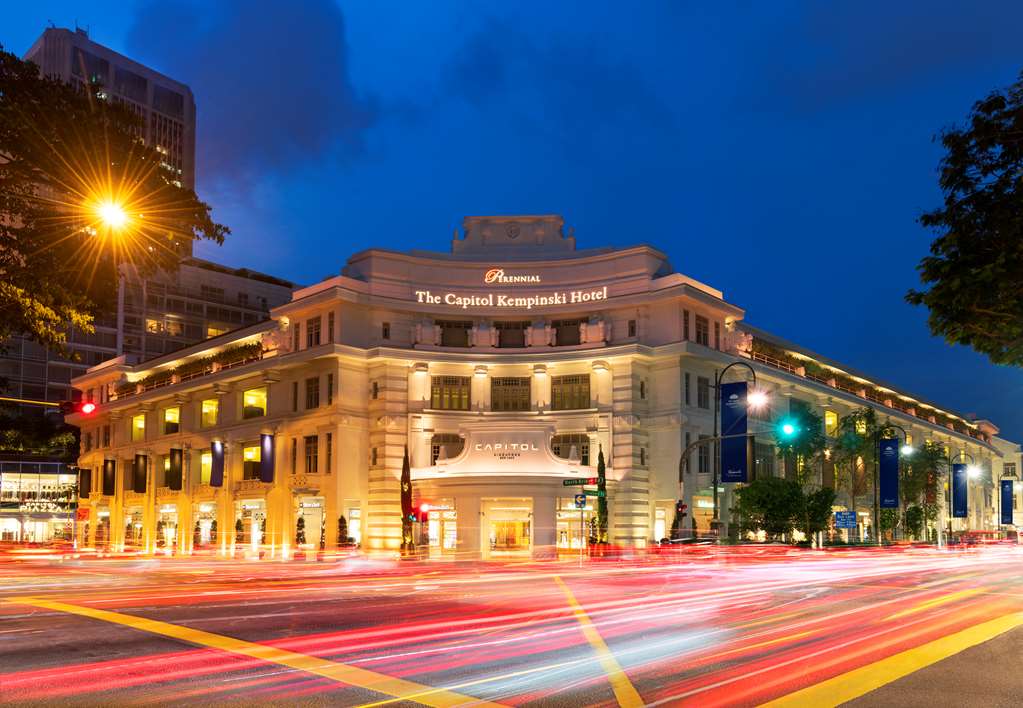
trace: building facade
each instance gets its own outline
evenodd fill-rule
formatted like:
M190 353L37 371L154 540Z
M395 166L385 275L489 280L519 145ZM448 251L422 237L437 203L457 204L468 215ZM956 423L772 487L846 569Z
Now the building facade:
M575 506L579 488L565 480L594 477L600 456L607 466L610 542L639 548L668 535L680 494L694 512L700 532L707 523L713 464L711 445L697 446L680 481L680 455L691 443L712 435L715 374L736 360L749 364L772 403L753 419L758 474L784 476L788 471L773 449L773 421L799 404L820 412L830 435L836 417L865 406L905 428L915 443L931 440L948 447L951 456L967 453L992 482L1019 464L1019 447L999 440L994 425L963 418L745 325L744 312L715 289L675 271L663 253L647 245L579 250L558 216L467 217L448 254L371 249L352 256L339 275L295 292L291 301L273 309L268 320L135 365L119 358L92 368L73 382L87 398L100 402L97 414L72 419L82 430L83 507L82 544L102 537L114 546L152 551L288 554L298 547L331 549L350 541L370 551L395 551L401 542L400 474L407 453L416 503L430 512L416 532L420 547L432 555L459 557L547 556L580 548L590 531L595 505ZM993 528L984 477L972 489L970 528ZM855 506L865 528L871 525L872 506L862 497ZM835 484L823 464L816 483ZM729 509L731 491L725 487L720 507Z

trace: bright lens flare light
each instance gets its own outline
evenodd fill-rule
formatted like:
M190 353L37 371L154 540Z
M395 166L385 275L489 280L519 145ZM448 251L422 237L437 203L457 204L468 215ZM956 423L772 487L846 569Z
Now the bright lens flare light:
M784 423L782 426L782 431L785 435L790 436L794 434L795 430L795 426L790 423Z
M967 473L969 477L975 479L980 476L981 470L976 466L971 464L967 466Z
M908 456L913 454L915 450L912 446L906 444L901 447L901 452L904 456Z
M97 213L102 222L107 226L113 229L119 229L125 226L129 218L121 205L111 201L107 201L99 204L97 208Z
M756 410L763 408L768 404L768 397L766 393L758 390L754 390L748 394L747 401L749 407Z

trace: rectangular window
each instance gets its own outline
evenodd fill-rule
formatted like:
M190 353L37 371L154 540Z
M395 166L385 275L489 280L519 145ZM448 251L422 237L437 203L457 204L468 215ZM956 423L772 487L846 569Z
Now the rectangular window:
M697 407L704 409L710 409L710 380L706 377L697 377Z
M684 402L686 406L691 405L691 374L688 372L684 372Z
M267 412L267 387L258 387L243 391L243 419L247 419L265 416Z
M218 421L219 403L219 398L203 399L201 405L201 427L206 428L216 426Z
M468 321L436 321L435 325L440 327L441 332L440 345L447 347L469 347L469 333L472 327L472 322Z
M309 348L320 345L321 325L321 317L317 317L307 320L306 325L306 347Z
M328 313L327 335L327 339L328 343L335 343L335 313L332 311Z
M209 485L211 480L212 460L212 455L210 450L203 450L200 454L200 479L199 483L205 485Z
M591 404L590 391L590 378L588 374L570 375L552 377L552 387L551 404L552 410L568 410L590 408Z
M525 336L526 330L531 324L527 321L520 321L508 322L500 321L493 324L493 325L498 334L497 346L501 348L522 348L526 346Z
M375 447L371 449L371 465L375 467L378 463L378 449Z
M379 398L379 385L377 381L373 381L371 388L371 398L375 400Z
M580 326L584 320L580 319L572 319L570 320L556 320L551 322L551 326L554 331L555 338L554 343L555 346L569 346L581 344L581 330Z
M290 468L292 474L298 474L297 459L298 442L297 438L291 438L290 459Z
M92 449L92 432L84 432L82 435L82 439L84 450L87 452Z
M1015 477L1016 473L1016 463L1004 463L1003 468L1003 476L1008 477Z
M145 420L145 414L144 413L134 416L131 420L131 440L135 442L145 441L145 429L146 425Z
M698 446L698 473L703 474L710 474L710 443L704 443L699 445ZM708 436L700 435L698 439L702 440L708 438Z
M705 317L696 314L695 319L695 342L704 346L709 346L709 320Z
M720 341L720 323L716 321L714 323L714 342L715 340L714 348L718 350L721 348Z
M565 459L570 459L574 448L579 460L579 464L587 467L590 463L590 442L589 437L585 434L563 434L553 436L551 440L551 448L554 454L559 457Z
M389 322L383 322L381 328L381 336L383 340L389 340L391 335L391 330Z
M111 446L111 425L104 425L102 429L102 435L103 447L107 448Z
M635 319L628 320L627 328L628 334L626 335L630 338L633 338L637 336L637 328Z
M775 456L773 446L769 444L759 443L755 443L755 455L756 475L759 477L774 477L774 464Z
M433 376L431 383L431 407L440 410L469 410L471 403L471 378L454 376Z
M320 400L319 377L314 377L305 380L305 409L311 409L318 408Z
M325 474L332 474L333 448L333 434L329 432L326 433L325 446L326 467Z
M334 394L334 373L328 373L326 382L327 388L327 404L328 406L333 404Z
M180 407L171 407L164 410L163 421L163 434L175 434L179 432L180 428Z
M296 322L293 324L293 328L292 347L293 351L297 351L300 349L301 339L301 327L300 323Z
M261 451L259 444L243 445L242 455L243 457L243 479L248 480L253 480L260 479Z
M299 385L297 381L293 381L292 384L292 411L297 413L298 409L298 387Z
M304 440L305 460L305 470L306 474L318 474L319 470L318 463L318 436L314 435L310 436L305 436Z
M838 432L838 416L836 412L831 410L824 410L824 422L826 435L830 437L835 437Z
M207 326L206 329L206 337L207 339L219 336L227 332L227 327Z
M531 398L530 393L531 377L497 377L491 379L491 410L496 411L530 411Z
M690 337L690 314L688 310L683 310L683 340L688 341Z
M690 432L685 432L685 447L682 449L684 450L688 449L692 442ZM691 461L691 457L685 461L686 467L686 472L688 473L692 471Z

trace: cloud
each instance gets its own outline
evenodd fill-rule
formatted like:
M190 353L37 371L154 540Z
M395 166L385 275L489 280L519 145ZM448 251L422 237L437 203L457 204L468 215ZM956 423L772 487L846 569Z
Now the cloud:
M254 179L266 171L287 170L315 161L352 159L362 153L364 133L377 120L376 102L356 91L351 80L344 16L332 0L305 0L293 3L251 0L221 0L214 3L149 0L140 9L128 34L129 53L192 87L197 103L197 158L200 184Z

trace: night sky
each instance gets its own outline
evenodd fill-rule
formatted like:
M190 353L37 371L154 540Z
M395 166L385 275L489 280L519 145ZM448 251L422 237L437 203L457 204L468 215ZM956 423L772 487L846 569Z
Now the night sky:
M337 273L350 253L369 247L446 249L464 214L559 213L574 227L580 247L650 243L667 252L677 270L724 290L726 299L746 309L749 322L956 410L992 419L1010 439L1023 440L1023 373L929 336L925 311L903 302L932 237L915 222L920 213L939 204L936 132L963 120L974 101L1015 80L1023 66L1018 30L1023 24L1023 2L918 2L552 3L332 2L167 2L10 0L0 10L0 42L21 56L47 25L88 27L91 38L192 86L199 107L198 190L234 233L223 247L201 244L196 255L309 283Z

